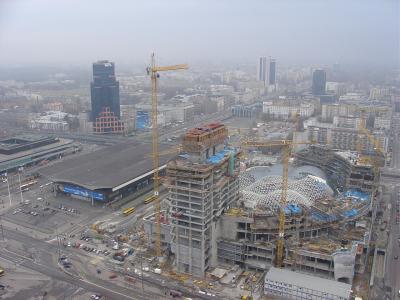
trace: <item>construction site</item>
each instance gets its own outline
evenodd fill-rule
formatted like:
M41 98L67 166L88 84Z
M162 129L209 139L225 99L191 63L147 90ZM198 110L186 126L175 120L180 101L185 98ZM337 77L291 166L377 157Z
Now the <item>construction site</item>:
M336 151L320 145L308 145L301 151L282 159L272 166L252 167L252 162L243 157L243 151L265 147L286 147L287 143L283 141L262 144L247 142L240 148L229 146L227 129L221 124L209 124L202 127L189 130L182 138L181 153L168 163L164 182L169 191L161 213L161 247L174 271L199 278L211 278L218 272L222 283L232 270L251 271L262 274L274 266L344 283L350 291L357 275L362 276L370 266L369 256L371 219L370 215L374 196L378 193L374 166L365 161L355 152ZM156 214L144 217L144 229L148 238L148 247L153 249L157 239ZM279 250L279 240L282 240L282 248ZM286 197L282 203L283 190ZM283 228L281 221L283 212Z
M356 151L335 149L328 144L318 144L313 140L299 141L295 138L278 140L264 140L254 136L254 131L249 134L237 127L228 133L228 127L220 123L213 123L188 130L182 137L182 144L176 157L168 162L165 176L162 181L168 191L167 197L154 213L144 217L144 228L148 248L155 250L157 256L162 257L162 266L175 274L182 274L181 281L198 279L203 282L241 288L250 292L243 297L253 296L254 286L259 287L264 273L266 278L282 277L279 272L273 273L273 267L291 272L294 279L306 273L321 279L321 285L333 287L337 285L337 294L334 288L312 292L306 284L301 289L309 290L311 294L299 294L306 297L312 294L317 299L344 299L348 299L352 296L364 296L368 285L365 274L371 271L371 233L376 205L375 198L379 196L379 169L384 163L383 147L365 128L365 118L359 128L360 137L356 141ZM298 291L283 289L288 284L275 281L270 290L270 281L264 284L265 293L280 297L289 296L296 299ZM363 150L361 138L368 138L374 152ZM289 129L295 134L299 128L298 113L293 118L294 128ZM276 158L271 160L259 159L263 156ZM241 281L242 274L250 276Z
M383 278L385 253L385 233L390 229L381 199L385 197L385 190L380 184L380 168L386 163L384 145L367 132L364 118L350 148L343 149L334 145L340 142L322 143L306 133L298 111L286 121L214 119L162 134L158 132L157 95L159 72L186 69L188 65L157 66L153 55L151 65L147 70L152 82L152 109L151 132L146 133L146 141L123 141L104 148L97 145L76 156L37 169L38 178L24 192L15 186L20 174L16 174L10 192L19 192L20 203L4 220L18 224L26 224L49 237L49 246L57 245L59 254L72 252L87 259L68 267L74 272L86 271L96 277L112 279L120 286L133 286L145 293L145 287L161 295L209 300L214 299L336 299L345 300L367 296L374 274ZM125 125L106 107L95 120L95 133L122 133ZM4 190L8 187L8 178L2 182ZM7 144L20 145L23 141L13 141ZM65 225L58 228L61 219Z

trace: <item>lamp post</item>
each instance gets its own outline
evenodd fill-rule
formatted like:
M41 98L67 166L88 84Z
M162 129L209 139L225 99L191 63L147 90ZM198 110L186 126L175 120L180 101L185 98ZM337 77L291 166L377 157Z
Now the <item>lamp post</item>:
M56 234L58 249L58 259L60 260L61 255L60 242L58 232L58 225L59 224L55 223L56 230Z
M19 186L21 201L22 204L24 202L23 197L21 183L21 178L20 174L23 170L23 167L19 167L18 170Z
M10 208L12 204L12 200L10 191L9 178L8 173L5 174L7 178L6 179L7 183L8 193L10 205Z

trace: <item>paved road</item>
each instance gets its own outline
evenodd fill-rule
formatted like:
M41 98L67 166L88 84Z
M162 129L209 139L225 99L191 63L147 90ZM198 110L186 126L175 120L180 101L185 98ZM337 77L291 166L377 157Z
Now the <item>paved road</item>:
M105 295L109 299L137 299L141 300L150 299L155 299L158 297L152 293L146 292L139 290L134 291L120 286L116 286L114 283L102 280L90 275L85 279L69 275L62 271L58 266L53 263L51 259L39 262L36 262L28 257L22 256L3 249L0 253L0 257L21 265L22 266L31 269L55 279L66 282L84 289L90 291L96 292ZM35 239L24 233L18 232L4 226L4 235L7 240L13 240L24 243L29 245L37 251L41 251L57 253L57 246ZM69 252L69 248L62 251Z
M396 203L399 198L400 202L400 197L397 196L400 190L399 185L393 192L391 202L392 206L391 223L391 227L387 252L385 282L386 285L392 287L393 293L397 296L398 292L400 289L400 263L399 259L394 259L394 256L400 256L400 249L398 241L397 241L400 236L400 225L396 223Z

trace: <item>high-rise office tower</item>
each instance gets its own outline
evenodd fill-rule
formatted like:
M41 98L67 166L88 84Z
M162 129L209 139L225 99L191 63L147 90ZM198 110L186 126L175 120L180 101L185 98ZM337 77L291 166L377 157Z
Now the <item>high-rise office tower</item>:
M325 70L321 69L318 69L313 72L312 87L312 94L315 95L324 95L326 90L326 74Z
M257 78L259 81L263 81L265 84L267 77L267 58L265 57L260 57L259 60L257 67Z
M91 105L92 109L91 120L96 122L96 118L100 117L101 113L107 111L111 112L115 117L120 118L120 110L119 87L119 83L115 77L115 68L114 63L106 60L104 60L93 63L93 80L91 83Z
M228 134L228 129L222 124L214 123L189 130L183 137L183 149L185 156L179 156L167 164L167 183L169 190L168 198L170 202L171 220L171 250L175 257L174 263L178 271L201 277L205 277L205 272L211 267L215 267L218 259L217 250L217 226L220 215L239 200L239 179L240 163L239 158L240 154L235 148L228 148L225 144Z
M276 61L277 60L270 58L269 64L268 81L269 85L273 85L273 87L276 83Z

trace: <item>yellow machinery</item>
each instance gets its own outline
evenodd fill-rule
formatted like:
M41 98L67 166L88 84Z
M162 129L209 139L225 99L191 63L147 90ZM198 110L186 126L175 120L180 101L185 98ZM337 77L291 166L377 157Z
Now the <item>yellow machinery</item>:
M384 152L381 145L379 141L377 141L372 133L367 129L366 124L366 118L365 116L367 112L386 112L390 109L386 108L365 107L361 107L360 109L359 107L360 117L360 124L358 129L359 133L357 140L356 149L360 156L360 159L359 159L361 163L370 163L372 162L370 157L363 155L363 150L362 137L365 136L368 142L369 141L373 146L374 144L374 149L378 151L384 156Z
M264 142L256 141L246 141L242 143L242 146L247 147L282 147L282 163L283 167L282 182L282 190L280 199L279 222L279 236L277 242L277 249L276 254L275 263L277 267L282 267L283 263L283 249L284 245L285 225L285 211L284 211L287 200L288 182L289 161L291 150L292 145L299 145L312 144L309 142L295 142L288 140L279 140L277 141L268 141Z
M151 76L152 88L152 154L154 175L153 176L153 192L155 197L156 227L156 254L159 258L161 255L161 235L160 212L161 208L159 196L159 164L158 141L158 130L157 117L158 113L157 106L157 80L159 77L159 72L177 70L188 69L188 64L182 64L170 66L156 66L154 53L152 53L151 58L151 66L147 68L147 73Z

